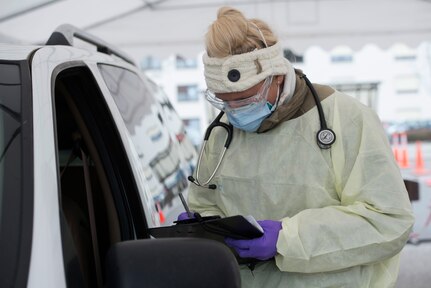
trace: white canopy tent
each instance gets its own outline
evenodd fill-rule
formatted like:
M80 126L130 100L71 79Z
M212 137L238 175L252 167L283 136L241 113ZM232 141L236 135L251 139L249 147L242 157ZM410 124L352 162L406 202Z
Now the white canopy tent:
M248 17L256 17L265 20L274 28L284 47L288 47L296 53L301 53L310 46L319 46L329 50L338 45L345 45L357 50L370 43L385 48L396 43L403 43L411 47L415 47L422 42L431 40L431 1L427 0L272 0L235 0L231 1L211 0L155 0L151 1L133 0L94 0L90 1L76 0L49 1L45 0L46 4L14 16L0 18L0 35L26 43L42 43L46 41L53 30L62 23L70 23L87 31L126 51L136 60L140 60L145 55L164 57L175 53L186 56L194 56L203 50L203 38L208 26L216 17L217 10L220 6L227 5L239 8ZM11 0L0 0L1 10L15 2Z
M131 0L124 0L120 1L110 0L93 0L89 1L83 0L25 0L21 1L5 0L0 0L0 34L5 37L0 36L0 40L6 37L16 39L16 42L35 44L40 44L45 42L57 26L66 23L71 24L83 29L109 19L113 19L139 9L145 9L151 1Z

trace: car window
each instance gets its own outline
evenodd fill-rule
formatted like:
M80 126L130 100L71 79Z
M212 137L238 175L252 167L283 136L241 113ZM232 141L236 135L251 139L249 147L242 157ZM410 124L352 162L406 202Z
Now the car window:
M134 72L115 66L100 64L99 68L102 76L121 114L140 159L141 164L155 203L162 224L167 224L174 219L167 220L166 215L175 215L181 208L178 199L179 192L185 190L188 186L187 178L190 168L185 162L186 156L176 135L181 133L175 133L171 124L172 121L165 117L167 99L162 99L153 85L143 80ZM182 123L177 123L179 132L182 128Z

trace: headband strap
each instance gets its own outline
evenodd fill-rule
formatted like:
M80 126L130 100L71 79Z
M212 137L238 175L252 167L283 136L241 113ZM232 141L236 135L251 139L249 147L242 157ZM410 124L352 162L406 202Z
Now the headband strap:
M222 58L209 57L207 53L203 54L204 72L205 78L208 89L216 93L221 93L238 92L246 90L252 87L271 75L283 75L287 73L289 69L279 43L270 47L256 50L250 52L229 56Z

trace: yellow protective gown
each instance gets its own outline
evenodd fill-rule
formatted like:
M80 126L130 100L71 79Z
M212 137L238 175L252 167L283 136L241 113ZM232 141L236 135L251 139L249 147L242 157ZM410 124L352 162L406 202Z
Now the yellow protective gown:
M191 209L205 216L213 215L230 216L239 214L252 215L258 220L270 219L283 221L279 235L275 260L259 263L253 272L245 266L241 266L242 287L371 287L382 288L395 286L399 268L399 253L407 241L414 220L409 199L398 168L379 120L373 111L349 96L336 91L321 102L328 125L336 134L336 140L331 149L321 150L316 143L316 134L320 126L319 117L316 106L300 117L282 123L266 133L248 133L235 129L232 143L212 183L218 185L215 191L191 185L188 200ZM226 131L218 127L211 134L200 168L200 181L206 180L213 171L225 141Z

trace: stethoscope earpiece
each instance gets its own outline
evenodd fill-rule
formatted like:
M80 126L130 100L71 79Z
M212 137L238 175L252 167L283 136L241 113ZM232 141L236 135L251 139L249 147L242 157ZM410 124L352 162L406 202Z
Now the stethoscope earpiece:
M317 136L316 134L317 142L318 146L323 149L329 149L333 143L334 143L336 138L335 134L331 129L327 128L326 129L322 129L318 131Z

